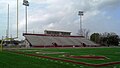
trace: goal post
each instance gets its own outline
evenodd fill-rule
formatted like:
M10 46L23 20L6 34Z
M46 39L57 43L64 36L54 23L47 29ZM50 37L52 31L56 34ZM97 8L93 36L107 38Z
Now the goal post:
M3 51L3 42L6 40L11 40L11 38L6 38L2 40L0 44L0 51Z
M3 49L3 43L4 39L3 39L0 44L0 51L4 50Z

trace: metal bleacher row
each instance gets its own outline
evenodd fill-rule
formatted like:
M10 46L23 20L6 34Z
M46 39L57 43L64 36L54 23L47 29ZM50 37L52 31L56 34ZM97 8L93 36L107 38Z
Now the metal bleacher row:
M40 35L42 36L38 35L40 36L36 35L24 35L24 36L31 45L32 46L53 46L53 43L56 43L57 46L80 46L80 47L84 45L87 46L91 47L94 46L99 46L93 42L82 37L70 37L72 36L67 37L55 36L46 36Z

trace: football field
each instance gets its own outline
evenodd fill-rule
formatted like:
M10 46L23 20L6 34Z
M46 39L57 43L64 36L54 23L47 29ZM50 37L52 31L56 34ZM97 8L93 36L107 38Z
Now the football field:
M120 58L119 60L120 54L120 48L40 48L34 49L36 48L33 48L29 49L15 49L5 50L1 52L0 53L0 67L5 68L29 68L27 67L32 68L120 68Z

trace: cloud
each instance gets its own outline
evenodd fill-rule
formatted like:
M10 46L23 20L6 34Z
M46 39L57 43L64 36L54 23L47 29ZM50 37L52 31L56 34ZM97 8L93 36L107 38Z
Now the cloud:
M39 24L38 27L41 25L44 25L41 28L46 26L47 29L52 23L52 28L54 29L63 27L63 25L71 24L75 21L77 20L79 23L79 19L77 15L77 14L79 10L83 10L85 11L84 20L88 20L88 19L93 17L103 12L102 11L101 9L106 8L110 6L116 6L114 5L119 4L119 2L118 4L119 0L113 0L115 1L111 0L86 0L88 1L84 0L78 0L80 1L76 0L78 1L74 0L66 0L66 2L63 1L65 0L47 0L43 1L40 0L32 2L35 3L40 3L40 4L44 2L45 3L50 5L46 6L47 8L43 10L39 9L39 7L37 8L37 6L34 6L39 10L36 11L35 9L34 12L35 10L37 13L38 14L34 13L30 15L33 15L29 17L29 22L31 27L31 25ZM72 27L72 26L72 25L66 28L65 26L63 29L67 28L65 29L70 30L68 29ZM75 18L74 20L71 18ZM39 12L37 12L37 11L41 11ZM54 27L57 26L59 27ZM41 5L37 5L39 6Z
M33 30L38 33L44 33L42 32L46 29L50 29L61 30L70 31L74 33L72 34L76 34L79 28L79 20L78 11L80 10L84 11L83 22L83 27L89 29L90 29L91 32L97 31L101 31L103 30L99 28L101 27L105 28L107 26L102 26L106 21L107 20L111 20L111 22L110 23L114 21L110 19L112 18L112 16L111 14L107 15L108 11L117 8L120 4L120 0L29 0L30 4L30 6L28 8L28 28L30 32L33 32ZM22 6L22 1L20 0L19 7L19 30L21 33L25 31L24 29L25 27L25 15L24 10L25 12L24 6ZM16 3L15 1L11 1L13 2L13 6L14 12L10 12L12 13L10 14L15 13L15 8ZM0 2L1 3L11 2L8 0L1 0L4 2ZM15 31L16 25L14 24L12 28L13 30L14 31ZM98 29L97 24L101 24L100 25ZM0 6L2 6L1 4Z

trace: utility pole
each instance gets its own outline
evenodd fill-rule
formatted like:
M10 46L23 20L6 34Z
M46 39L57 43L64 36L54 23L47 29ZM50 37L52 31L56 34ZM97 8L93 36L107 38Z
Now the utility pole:
M80 35L83 36L83 32L82 25L82 16L84 15L83 12L84 11L79 11L78 15L80 16Z
M27 32L27 6L29 6L29 2L27 0L23 0L23 5L25 5L25 11L26 15L25 13L26 19L26 34Z

